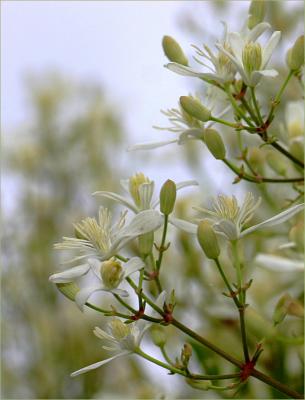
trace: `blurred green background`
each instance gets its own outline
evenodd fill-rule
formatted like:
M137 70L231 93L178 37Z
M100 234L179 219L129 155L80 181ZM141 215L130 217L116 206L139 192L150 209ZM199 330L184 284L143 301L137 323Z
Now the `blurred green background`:
M207 193L218 193L220 186L227 186L229 193L241 194L246 190L251 190L264 199L254 222L278 212L296 192L289 184L280 187L242 183L232 188L233 176L211 158L204 146L191 143L183 147L174 146L158 152L126 155L125 148L131 141L121 109L100 82L77 80L58 70L54 72L28 73L23 85L29 102L24 122L15 126L4 127L3 171L5 198L3 209L2 262L2 398L9 398L174 398L230 398L232 394L203 392L190 388L178 377L167 376L165 371L140 362L134 357L129 357L73 379L69 375L72 371L108 356L92 333L92 328L97 324L103 326L104 319L92 312L81 313L74 305L62 296L48 280L49 275L57 271L60 258L53 250L53 244L65 236L73 235L72 223L88 216L96 215L98 203L89 195L97 190L119 191L119 179L129 177L141 163L143 172L152 172L159 187L164 182L163 177L172 177L177 162L184 173L200 182L200 193L193 191L182 196L177 205L176 215L187 218L192 215L191 206L208 202ZM276 273L266 269L255 268L252 262L255 253L273 249L275 254L278 245L284 242L287 231L301 221L295 218L276 232L262 232L246 240L243 259L246 270L255 279L248 299L254 309L249 320L249 336L251 349L267 333L264 352L258 366L267 373L301 391L303 384L303 361L302 320L290 316L275 333L270 326L274 306L284 290L303 303L302 272ZM171 235L172 245L166 256L162 278L168 291L175 287L178 301L177 317L223 348L229 348L236 357L241 355L238 322L234 310L221 295L222 285L218 276L188 235L172 230ZM225 20L227 15L234 15L237 2L223 1L206 1L184 5L174 17L185 43L201 43L215 34L204 29L203 19ZM285 2L269 1L267 19L275 30L282 30L290 45L299 33L303 12L303 2L294 2L294 7L289 8ZM191 342L194 350L193 365L211 374L230 371L229 365L209 351ZM279 393L258 381L251 380L236 397L241 398L282 398ZM275 134L282 121L286 101L300 99L303 93L297 82L291 82L279 110L280 117L273 127ZM185 338L172 328L168 326L169 352L178 357ZM223 130L232 155L236 156L236 139L232 132ZM286 69L282 59L283 46L278 58L280 77L276 79L277 84L286 75ZM275 86L264 86L259 90L269 98L275 93ZM153 99L163 108L176 106L164 103L163 99ZM157 62L161 66L165 62L159 41L160 53ZM215 180L213 172L216 168L221 176L221 185ZM147 96L147 113L150 118L149 96ZM229 262L224 260L229 271L233 272ZM148 289L153 295L156 288L152 285ZM158 350L148 347L154 354L158 355ZM140 55L141 38L137 37ZM112 6L119 12L118 2ZM202 89L192 81L193 88ZM258 146L252 139L249 145ZM152 115L156 122L160 115ZM102 304L111 300L101 299Z

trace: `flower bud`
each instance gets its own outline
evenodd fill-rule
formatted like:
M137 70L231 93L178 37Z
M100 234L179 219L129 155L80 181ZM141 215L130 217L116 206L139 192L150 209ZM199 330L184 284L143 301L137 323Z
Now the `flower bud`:
M264 156L264 152L260 149L256 147L253 147L249 149L247 154L249 162L254 169L255 170L261 173L263 172L264 166L265 157Z
M282 176L285 176L287 168L287 165L283 158L277 153L276 153L273 151L269 151L267 154L266 160L269 166L273 171Z
M226 154L226 150L221 136L220 135L215 129L208 128L204 130L204 141L210 151L215 158L218 159L222 160L225 158Z
M102 280L105 286L110 289L116 288L118 286L122 279L123 274L123 270L120 262L113 260L115 259L111 259L107 261L106 261L101 264L101 267L100 272Z
M301 318L304 318L304 307L302 303L294 299L291 299L291 301L289 305L288 306L288 315L290 315Z
M204 390L206 391L210 389L212 385L211 381L207 380L197 380L189 378L186 378L185 380L187 384L193 388L200 390Z
M141 235L138 238L139 251L142 256L146 256L151 253L153 247L154 239L154 232L148 232L148 233Z
M265 13L266 12L265 1L263 0L253 0L251 3L249 10L248 27L250 30L254 28L257 24L261 23L264 19Z
M301 68L304 64L304 35L301 35L295 42L293 46L289 49L287 53L286 60L288 67L292 70L297 70Z
M114 319L109 323L112 334L113 335L115 339L119 340L123 339L128 335L129 335L131 331L130 327L122 322L122 321L118 319Z
M163 347L166 343L167 339L167 337L165 333L165 329L162 327L158 325L154 325L151 330L151 336L154 344L159 347Z
M140 186L145 183L150 183L151 181L142 173L137 173L129 179L129 190L132 197L136 205L139 207L141 206L141 201L139 191Z
M186 343L185 343L181 352L181 361L183 365L183 366L187 367L187 366L192 355L192 348L190 344Z
M274 325L277 325L283 321L286 316L288 312L288 308L291 301L291 297L290 295L286 293L280 298L276 305L273 316L273 321Z
M204 105L202 105L200 101L191 96L181 96L180 99L180 104L183 109L189 114L195 118L203 122L209 121L211 117L211 111L207 109Z
M160 211L165 215L167 215L171 214L174 208L175 203L176 199L176 184L171 180L167 180L163 185L160 192Z
M175 62L182 65L187 66L188 66L188 60L180 46L175 39L170 36L164 36L162 42L162 46L165 54L169 61Z
M75 297L78 292L79 292L80 288L73 282L69 282L65 283L56 283L56 285L58 289L64 296L73 301L75 301Z
M213 228L208 220L203 220L199 223L197 231L197 236L199 243L205 254L209 259L216 259L219 257L220 251L217 238Z
M258 43L250 42L245 45L243 50L242 53L242 59L244 67L248 74L250 74L254 71L260 70L260 69L262 62L262 54L261 45Z

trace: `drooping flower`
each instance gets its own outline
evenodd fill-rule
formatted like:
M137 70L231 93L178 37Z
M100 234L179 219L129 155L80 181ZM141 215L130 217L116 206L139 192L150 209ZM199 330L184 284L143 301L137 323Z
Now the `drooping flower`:
M134 353L139 347L144 334L151 324L143 321L137 321L132 324L127 325L115 317L109 324L108 322L107 332L98 327L95 328L93 332L99 339L108 341L109 345L105 346L102 346L103 349L118 352L114 356L90 365L72 373L70 377L74 377L78 375L95 369L117 358Z
M235 66L245 84L251 87L253 87L257 85L262 77L274 77L278 75L277 71L273 69L266 69L268 63L280 39L281 35L281 31L275 31L264 46L256 42L256 40L270 25L264 22L257 25L245 35L245 31L239 32L233 32L229 34L230 51L219 43L215 45L222 53L228 57Z

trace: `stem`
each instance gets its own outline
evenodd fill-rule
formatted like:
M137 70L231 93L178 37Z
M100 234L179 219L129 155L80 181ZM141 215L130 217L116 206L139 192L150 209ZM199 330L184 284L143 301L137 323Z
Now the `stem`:
M226 121L222 119L214 117L211 116L210 119L211 120L230 127L236 129L240 127L241 126L235 123L232 123L228 121Z
M174 364L168 355L164 346L160 347L160 349L164 358L168 363L168 364L172 365Z
M158 272L160 270L163 257L167 232L168 222L168 215L164 215L164 221L162 237L161 242L159 249L159 257L156 263L157 268Z
M229 292L232 296L232 298L234 302L238 309L240 306L240 304L238 300L234 294L234 292L229 282L228 281L226 276L222 268L218 258L216 259L214 259L214 260L221 275L223 280L229 291Z
M276 142L269 143L280 152L283 154L293 162L298 165L303 169L304 169L304 163L300 160L296 158L284 148L279 144Z
M228 85L226 85L226 92L233 107L237 114L248 123L249 126L254 126L251 120L247 117L246 116L242 110L241 110L233 96Z
M263 120L261 115L258 103L256 97L255 93L255 89L254 87L250 87L251 96L253 103L257 116L258 119L260 124L263 124Z
M241 266L239 261L238 250L238 244L237 240L233 240L232 243L233 256L235 263L236 274L238 291L239 291L239 301L242 305L244 302L244 300L242 292L242 275Z
M245 311L245 307L244 306L239 308L239 313L240 323L241 335L242 339L243 351L246 364L247 363L250 361L249 353L248 349L246 331L244 315Z
M240 100L242 104L246 109L253 120L258 126L259 122L254 112L244 97L242 98L240 99L242 100Z

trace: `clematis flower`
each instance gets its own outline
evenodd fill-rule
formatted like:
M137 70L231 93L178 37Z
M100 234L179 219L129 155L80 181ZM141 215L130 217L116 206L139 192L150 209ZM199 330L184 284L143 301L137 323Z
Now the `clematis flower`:
M204 80L213 81L223 84L232 81L236 73L236 66L222 51L218 51L217 54L210 49L207 45L203 45L203 50L193 44L197 54L201 59L194 57L195 61L201 65L209 69L212 72L201 72L184 65L176 63L170 63L164 66L177 74L185 76L197 77ZM229 52L231 53L231 48L228 35L227 26L223 21L224 28L223 37L218 43ZM204 61L200 60L204 58Z
M64 237L62 243L55 244L55 249L68 250L72 250L80 254L67 262L72 262L90 258L96 258L101 261L107 260L113 256L129 242L138 236L158 229L163 224L163 219L157 211L151 210L145 210L139 213L131 220L129 224L125 226L126 212L122 213L117 223L112 226L112 216L108 208L100 207L99 212L98 221L94 218L87 218L74 226L77 237Z
M98 283L81 289L75 294L75 302L82 312L85 304L93 293L100 291L108 292L114 294L124 297L130 296L127 291L119 288L119 286L125 278L144 267L145 265L141 259L137 257L132 257L124 266L114 258L103 262L96 259L89 258L87 263L67 270L63 272L52 275L49 279L54 283L65 283L73 281L85 275L91 271L98 280Z
M101 347L104 349L117 352L114 356L90 365L72 373L70 377L74 377L78 375L92 370L98 368L115 359L121 357L134 353L139 347L142 339L146 331L150 326L152 324L141 321L137 321L132 324L127 325L115 317L110 323L108 323L107 332L98 327L95 328L93 332L99 339L108 341L109 345Z
M268 63L272 55L272 54L280 39L281 35L280 31L273 32L273 33L263 48L256 40L265 30L269 28L269 24L265 23L260 23L247 33L243 32L233 32L229 34L230 51L220 44L216 44L216 47L225 55L229 58L236 68L246 85L253 87L257 85L262 77L274 77L278 75L277 71L273 69L266 69Z
M282 223L286 221L296 214L304 209L304 204L298 204L258 224L245 229L244 227L251 219L255 211L259 206L261 201L260 197L256 202L252 194L247 192L243 204L239 205L237 200L234 195L232 197L221 195L213 202L213 210L198 207L194 207L194 209L209 215L214 223L213 226L216 232L220 234L229 240L236 240L262 228L274 226ZM180 228L190 233L196 234L197 230L197 225L184 220L184 227L180 223Z
M121 180L121 185L126 192L129 193L129 198L127 198L115 193L106 191L99 191L92 194L95 195L108 198L117 202L125 206L131 210L135 213L138 213L144 210L152 210L159 205L159 198L153 200L154 187L155 187L154 181L152 181L142 173L137 173L126 180ZM176 184L176 188L177 190L181 189L185 187L199 185L195 180L189 180L187 181L183 181Z

